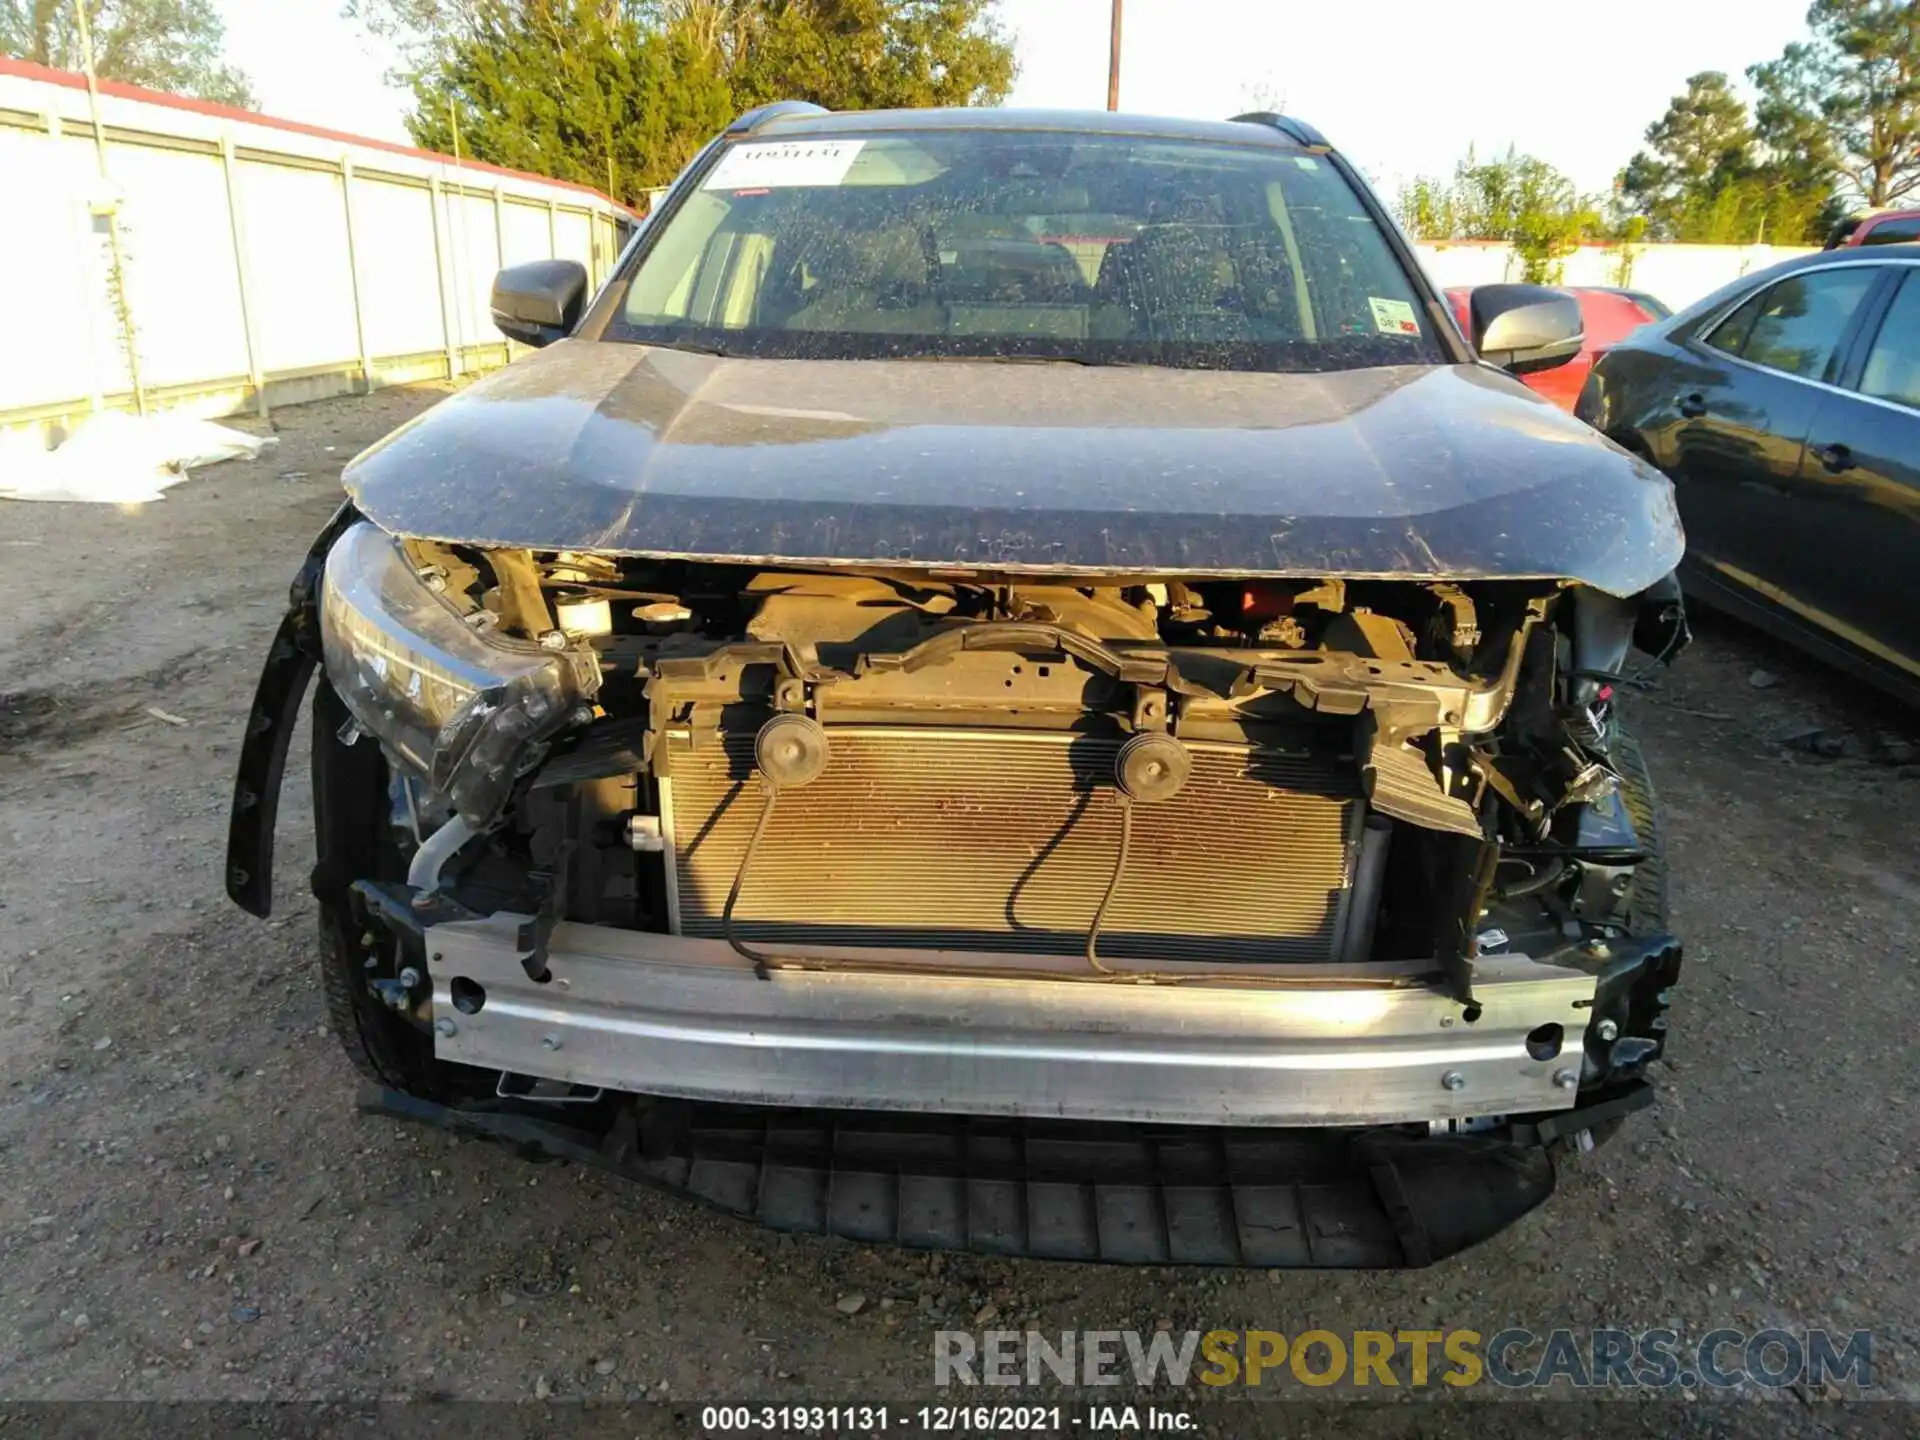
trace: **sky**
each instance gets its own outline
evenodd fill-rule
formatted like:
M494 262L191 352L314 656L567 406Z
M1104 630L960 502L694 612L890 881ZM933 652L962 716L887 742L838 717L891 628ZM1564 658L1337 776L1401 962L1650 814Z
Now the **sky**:
M1807 0L1615 0L1583 5L1489 0L1125 0L1121 108L1159 114L1222 118L1249 108L1281 108L1314 124L1384 189L1420 174L1447 174L1471 144L1484 156L1517 145L1567 172L1582 190L1603 193L1689 75L1714 68L1739 78L1747 65L1773 57L1802 32ZM248 73L267 113L374 137L403 141L407 97L382 82L392 57L338 15L340 0L217 0L228 26L228 57ZM1014 36L1020 71L1010 104L1097 109L1106 102L1108 0L1000 0L1001 21Z

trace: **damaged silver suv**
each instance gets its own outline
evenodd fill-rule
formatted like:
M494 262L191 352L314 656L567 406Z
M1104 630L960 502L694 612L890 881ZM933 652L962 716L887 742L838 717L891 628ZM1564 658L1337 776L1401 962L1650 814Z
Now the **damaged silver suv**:
M1647 1102L1681 950L1666 930L1658 815L1638 751L1614 712L1632 650L1667 660L1687 639L1673 574L1684 544L1667 480L1514 381L1578 351L1578 306L1533 286L1481 287L1465 338L1365 183L1309 126L1272 114L1216 123L994 111L834 114L791 102L746 115L691 163L594 296L577 264L547 260L502 272L492 302L502 331L541 350L418 417L348 467L346 503L301 570L250 719L235 797L227 886L242 907L267 913L279 774L312 676L319 964L332 1019L377 1109L620 1170L787 1228L993 1253L1271 1266L1424 1265L1492 1233L1550 1194L1557 1153L1590 1145Z

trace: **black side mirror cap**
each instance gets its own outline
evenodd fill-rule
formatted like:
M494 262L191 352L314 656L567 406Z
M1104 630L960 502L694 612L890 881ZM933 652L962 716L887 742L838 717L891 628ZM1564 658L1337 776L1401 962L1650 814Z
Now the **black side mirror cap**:
M539 348L566 337L579 320L587 294L588 274L580 263L562 258L523 263L499 271L492 287L490 306L494 324L506 337Z
M1584 324L1577 299L1563 292L1532 284L1500 284L1475 287L1470 298L1471 340L1482 359L1518 376L1564 365L1578 354L1584 342Z

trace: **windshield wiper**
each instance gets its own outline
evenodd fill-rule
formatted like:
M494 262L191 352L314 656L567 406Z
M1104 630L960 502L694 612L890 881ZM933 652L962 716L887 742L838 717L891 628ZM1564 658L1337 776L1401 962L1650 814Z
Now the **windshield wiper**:
M1064 364L1090 368L1146 368L1142 362L1097 359L1080 356L994 355L965 355L931 353L923 355L907 354L890 357L906 360L926 360L947 363L1011 364L1044 365Z
M725 358L732 353L723 347L675 340L647 340L640 343L656 348L664 348L689 353L693 353Z
M1056 356L944 354L935 352L923 355L902 355L897 358L936 361L944 363L1032 364L1069 364L1086 366L1096 363L1080 357Z

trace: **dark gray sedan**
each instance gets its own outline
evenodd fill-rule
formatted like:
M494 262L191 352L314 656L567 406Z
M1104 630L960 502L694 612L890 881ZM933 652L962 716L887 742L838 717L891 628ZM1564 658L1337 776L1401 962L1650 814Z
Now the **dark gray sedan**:
M1915 703L1920 703L1920 608L1913 600L1913 577L1920 564L1920 245L1897 245L1865 251L1851 248L1795 259L1735 282L1665 322L1646 327L1618 345L1596 366L1576 413L1621 444L1652 460L1673 479L1689 543L1682 573L1689 595L1741 616Z

